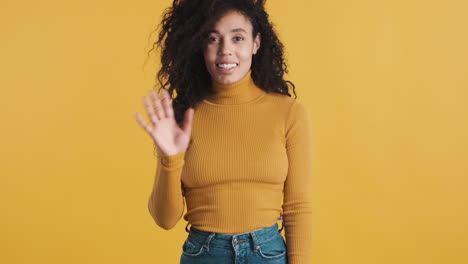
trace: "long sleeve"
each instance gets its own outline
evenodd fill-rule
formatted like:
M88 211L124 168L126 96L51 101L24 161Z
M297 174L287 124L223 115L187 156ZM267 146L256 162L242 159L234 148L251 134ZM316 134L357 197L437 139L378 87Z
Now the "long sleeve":
M157 167L153 189L149 198L148 207L150 213L157 225L164 229L168 230L174 227L182 216L185 204L183 191L181 181L181 175L184 164L184 160L185 152L181 152L173 155L164 155L158 151Z
M288 254L288 263L293 264L311 264L312 242L312 203L310 186L312 169L311 162L312 148L311 123L308 110L303 104L296 100L291 107L288 120L286 124L286 148L288 159L288 172L284 187L283 216Z

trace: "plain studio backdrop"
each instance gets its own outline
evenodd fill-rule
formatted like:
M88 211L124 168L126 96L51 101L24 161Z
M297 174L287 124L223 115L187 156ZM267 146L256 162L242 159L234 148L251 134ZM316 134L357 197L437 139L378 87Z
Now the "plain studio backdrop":
M313 258L315 264L403 264L468 264L468 137L468 2L463 0L355 0L278 1L268 0L267 9L285 47L290 72L285 78L295 83L299 100L309 108L313 124L314 153L311 191L314 209ZM155 84L155 74L160 64L156 52L145 61L163 11L172 1L23 1L3 0L0 9L1 118L0 167L0 263L10 264L29 263L90 263L178 263L186 233L184 229L186 223L182 218L174 229L167 231L157 227L146 208L152 187L156 165L151 138L135 123L134 112L144 113L142 98Z

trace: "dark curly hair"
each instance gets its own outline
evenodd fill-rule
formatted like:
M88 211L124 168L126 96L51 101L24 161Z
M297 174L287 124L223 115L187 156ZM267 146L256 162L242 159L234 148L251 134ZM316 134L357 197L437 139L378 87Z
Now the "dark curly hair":
M283 53L283 46L268 19L269 16L265 10L265 0L174 0L172 6L164 10L162 21L155 30L161 29L157 41L153 43L152 49L148 53L152 51L156 45L161 49L161 68L157 74L157 79L160 85L160 89L167 89L171 97L176 121L180 126L183 122L184 114L187 109L195 106L206 97L213 93L211 89L211 77L205 65L203 54L203 47L209 32L220 18L229 11L237 11L244 15L251 23L253 27L253 38L260 32L261 38L261 44L259 49L252 59L251 72L252 79L257 86L268 92L274 92L291 96L289 93L288 82L291 86L295 95L295 87L293 82L283 80L283 75L288 72ZM175 90L177 97L172 96Z

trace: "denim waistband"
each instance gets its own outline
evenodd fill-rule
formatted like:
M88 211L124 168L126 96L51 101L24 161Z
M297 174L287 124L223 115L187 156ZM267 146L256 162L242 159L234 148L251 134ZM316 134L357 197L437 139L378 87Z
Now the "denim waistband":
M281 220L282 221L282 225L280 230L278 231L281 232L283 230L284 226L283 218L282 217L278 217L280 218L277 218L277 220ZM188 233L190 232L188 228L186 227L188 227L190 223L188 221L185 227L186 232ZM211 233L211 232L204 231L197 229L193 227L189 228L191 229L196 230L200 232L204 232Z
M188 224L187 222L186 230L189 234L188 239L191 239L203 244L207 248L210 246L228 248L232 246L238 245L244 242L249 242L245 243L245 247L248 244L254 245L254 251L258 245L264 242L268 241L272 239L276 236L280 234L284 227L283 223L281 229L278 229L278 223L275 222L272 226L259 229L242 233L232 234L219 233L200 230L194 227L190 227L190 232L187 228ZM278 220L282 220L281 216Z

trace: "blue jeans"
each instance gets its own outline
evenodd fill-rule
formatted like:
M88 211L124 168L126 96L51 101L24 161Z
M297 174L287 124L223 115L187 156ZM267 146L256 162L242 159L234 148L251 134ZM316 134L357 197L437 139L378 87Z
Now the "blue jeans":
M185 229L189 234L182 247L182 254L180 260L180 264L257 264L263 263L276 264L287 264L287 252L285 240L281 235L282 226L279 230L277 222L274 225L248 232L236 234L227 234L203 231L192 227L188 230L187 225ZM281 216L278 220L282 220Z

